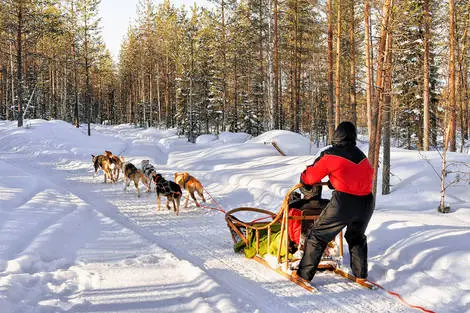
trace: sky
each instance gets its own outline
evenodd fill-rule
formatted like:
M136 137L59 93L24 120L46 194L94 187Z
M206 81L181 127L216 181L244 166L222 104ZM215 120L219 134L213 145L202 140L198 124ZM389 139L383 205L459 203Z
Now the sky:
M112 55L114 60L117 61L118 59L121 42L126 34L129 27L137 17L137 5L140 0L102 0L100 6L100 10L102 33L105 43ZM181 7L182 5L189 6L193 5L195 2L199 5L208 3L208 1L180 0L170 0L177 7ZM162 0L158 0L154 2L158 4L163 2Z
M176 129L139 128L130 124L109 126L92 124L90 137L85 127L76 128L65 121L25 120L26 127L18 128L15 121L0 121L0 313L130 312L151 313L343 313L414 313L422 311L412 309L382 290L370 290L332 273L320 271L311 282L318 292L311 293L270 269L234 251L224 212L241 207L258 208L277 212L289 188L298 183L300 174L319 152L318 148L310 146L308 137L287 131L275 130L253 137L245 133L226 133L199 136L194 144L178 134ZM470 313L470 195L467 181L448 187L446 200L452 211L445 215L436 212L439 201L439 179L431 167L439 168L441 160L438 152L422 152L393 148L391 152L392 173L392 192L388 195L378 195L376 207L366 233L368 240L369 279L398 294L410 304L419 306L436 313ZM155 191L150 192L140 183L140 198L133 183L125 190L121 174L117 183L105 183L102 171L94 172L90 154L102 154L108 149L140 168L142 160L148 160L165 179L172 180L175 172L188 172L203 184L207 203L198 208L191 200L187 208L182 205L178 216L165 208L166 199L162 199L162 208L158 210ZM448 162L469 162L468 150L464 153L448 153ZM367 153L368 145L365 137L360 135L359 148ZM349 252L345 243L344 270L349 269ZM248 222L256 217L240 213L237 218ZM270 143L275 141L286 156L282 156ZM331 191L325 187L322 197L331 198ZM448 179L455 178L455 172L449 172Z

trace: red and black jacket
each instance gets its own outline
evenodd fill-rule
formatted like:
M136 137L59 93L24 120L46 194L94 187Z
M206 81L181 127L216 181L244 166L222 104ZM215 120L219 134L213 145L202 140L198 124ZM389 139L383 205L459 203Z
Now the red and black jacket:
M372 184L373 170L367 158L361 150L355 146L355 142L341 142L323 151L313 164L307 167L301 175L300 180L305 185L312 185L321 181L325 176L329 175L329 180L335 190L354 195L362 196L370 194L372 189Z

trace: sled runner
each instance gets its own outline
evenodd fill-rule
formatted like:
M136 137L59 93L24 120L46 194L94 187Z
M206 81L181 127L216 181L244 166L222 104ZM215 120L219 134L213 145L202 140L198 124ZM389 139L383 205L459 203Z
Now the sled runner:
M301 255L293 252L296 246L292 237L299 235L288 228L301 225L301 236L307 236L315 220L321 213L321 209L307 209L299 211L295 214L289 206L295 196L299 197L301 194L294 192L303 185L298 183L288 191L278 212L274 213L270 211L257 208L243 207L232 209L226 213L225 218L234 243L234 251L239 252L243 251L246 257L251 258L272 269L304 288L313 292L315 288L295 275L295 264L299 262ZM343 235L340 231L334 241L330 242L322 257L318 270L327 270L353 281L370 289L376 289L374 285L366 280L358 279L342 268L343 256ZM249 223L234 215L242 216L250 219ZM328 183L320 183L325 186ZM299 247L303 244L299 243Z

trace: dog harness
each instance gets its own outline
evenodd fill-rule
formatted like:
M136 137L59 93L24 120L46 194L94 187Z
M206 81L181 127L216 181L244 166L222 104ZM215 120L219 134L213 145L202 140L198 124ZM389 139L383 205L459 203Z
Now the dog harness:
M166 180L162 177L157 181L158 188L159 187L164 190L164 195L175 194L180 194L180 192L172 189L170 181Z
M186 188L186 186L189 181L190 181L191 177L189 174L187 177L187 179L183 180L183 188L187 189Z

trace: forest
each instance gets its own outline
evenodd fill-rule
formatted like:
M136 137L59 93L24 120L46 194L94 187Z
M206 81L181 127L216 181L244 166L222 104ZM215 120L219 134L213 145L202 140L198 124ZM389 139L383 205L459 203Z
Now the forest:
M200 134L217 134L224 131L243 132L255 135L274 129L284 129L304 134L317 144L329 142L336 125L345 120L354 122L363 134L369 134L369 159L377 167L380 145L423 150L441 149L464 152L470 128L469 113L469 44L470 0L362 0L212 0L208 6L177 7L169 1L141 0L136 8L138 17L122 41L119 59L114 61L102 40L98 7L100 0L0 0L0 119L17 120L22 127L25 118L58 119L67 121L78 127L92 123L120 124L127 123L148 127L176 128L193 143Z

